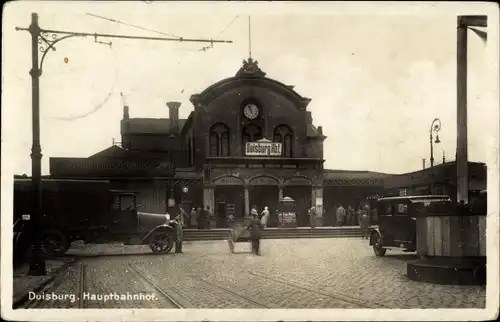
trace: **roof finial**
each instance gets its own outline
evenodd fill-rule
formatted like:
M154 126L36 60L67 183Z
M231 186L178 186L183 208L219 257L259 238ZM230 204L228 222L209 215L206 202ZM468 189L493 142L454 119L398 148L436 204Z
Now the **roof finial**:
M252 58L251 57L251 16L248 16L248 33L249 49L249 60L250 62Z

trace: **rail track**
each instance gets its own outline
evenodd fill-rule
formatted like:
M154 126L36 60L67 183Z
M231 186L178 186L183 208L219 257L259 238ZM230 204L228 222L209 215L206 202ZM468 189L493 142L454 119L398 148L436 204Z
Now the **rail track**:
M229 289L216 284L199 277L187 276L187 277L196 281L202 282L208 285L213 288L216 288L224 292L229 294L233 297L238 298L242 300L250 303L258 307L259 308L269 308L268 306L258 301L252 299L248 297L244 296Z
M78 299L79 303L79 307L80 309L84 309L88 307L88 303L85 299L84 295L87 291L88 290L87 285L87 265L83 263L80 263L79 267L80 277L78 294L79 298Z
M392 308L383 304L372 301L368 302L346 295L334 294L328 292L324 292L316 290L300 285L293 283L287 282L277 279L272 278L261 274L256 273L250 270L249 269L249 274L260 278L275 282L280 284L299 289L305 291L310 292L326 297L336 300L342 301L351 304L359 306L363 308L373 308L371 309L380 308Z
M82 309L87 308L87 301L85 301L83 294L87 292L87 265L81 262L78 266L78 270L79 282L75 291L75 300L78 304L77 308ZM57 291L60 286L66 281L66 277L64 272L67 272L75 267L74 262L73 262L60 273L50 282L44 287L35 293L41 294L48 293L53 291ZM38 299L34 300L26 300L19 303L16 303L13 305L15 309L20 308L30 309L33 308L45 308L48 302L44 300Z
M133 273L141 279L143 280L155 290L160 296L166 300L171 304L173 308L182 309L184 306L171 296L159 287L150 279L132 264L127 265Z

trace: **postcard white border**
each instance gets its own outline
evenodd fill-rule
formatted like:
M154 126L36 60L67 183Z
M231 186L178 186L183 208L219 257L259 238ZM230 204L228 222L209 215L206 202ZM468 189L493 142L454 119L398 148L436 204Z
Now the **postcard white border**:
M10 142L17 135L8 132L2 126L1 202L2 209L1 228L1 311L3 319L33 321L82 321L87 320L110 321L120 320L139 321L199 321L203 320L216 321L276 321L280 320L293 321L315 320L376 321L390 320L395 321L431 321L490 320L498 316L499 293L499 154L499 130L496 128L496 137L491 139L490 153L486 161L488 168L488 186L487 251L488 257L486 309L357 309L353 310L337 309L271 309L267 310L223 309L192 309L178 310L156 309L107 309L105 314L100 309L48 309L12 310L12 216L13 202L12 198L13 182L12 164L17 160L9 158ZM170 6L169 11L180 14L205 14L206 12L226 14L234 13L259 14L284 14L375 15L430 15L442 13L461 15L482 14L488 15L488 41L487 54L491 64L491 82L495 82L497 91L491 104L499 105L499 52L498 48L499 24L499 7L495 3L463 2L434 3L404 2L280 2L269 2L237 3L236 2L186 2L162 3L161 6ZM29 6L35 12L40 12L46 1L23 1L6 3L4 14L15 14L15 6ZM86 3L80 2L61 2L57 4L72 11ZM2 104L3 122L9 122L10 111L15 108L4 104L2 95ZM95 2L95 6L121 6L119 2ZM19 16L18 21L21 26L28 26L30 17ZM149 10L146 6L137 6L133 9L139 12ZM491 112L493 118L499 119L498 109ZM2 28L14 28L3 24Z

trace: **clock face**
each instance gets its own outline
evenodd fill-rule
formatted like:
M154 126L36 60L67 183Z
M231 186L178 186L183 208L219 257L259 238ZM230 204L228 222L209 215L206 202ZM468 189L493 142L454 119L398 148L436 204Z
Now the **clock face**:
M244 108L243 112L245 117L251 120L256 119L259 114L259 108L254 104L247 104Z

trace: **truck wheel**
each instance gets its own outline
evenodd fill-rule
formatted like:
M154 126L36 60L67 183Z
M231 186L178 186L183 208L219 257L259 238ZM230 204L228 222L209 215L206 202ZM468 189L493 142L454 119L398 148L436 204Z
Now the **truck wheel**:
M49 230L43 233L43 242L46 253L50 256L60 256L66 253L70 246L70 243L67 238L63 233L58 230Z
M149 245L150 248L153 252L158 253L168 253L172 250L174 243L174 238L173 234L169 233L158 233L153 236Z
M374 239L373 248L375 255L379 257L383 257L386 253L386 249L382 247L382 243L380 234L376 233L375 234Z

